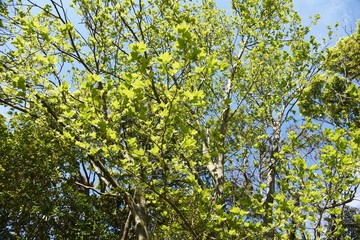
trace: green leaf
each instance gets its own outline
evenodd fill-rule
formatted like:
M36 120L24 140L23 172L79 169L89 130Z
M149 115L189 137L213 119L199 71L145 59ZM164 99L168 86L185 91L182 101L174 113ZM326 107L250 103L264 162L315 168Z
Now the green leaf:
M175 31L180 34L182 34L188 31L189 27L185 22L182 23L176 26Z
M22 90L25 91L26 87L26 81L24 76L20 76L16 78L17 82L17 87Z
M309 167L310 172L311 171L315 171L319 169L319 166L316 164L312 165Z
M135 94L136 93L132 90L127 88L123 89L121 91L127 98L132 99L134 98Z
M241 210L240 208L236 206L237 207L233 207L229 210L231 213L238 214L242 211Z
M143 42L138 42L136 43L130 44L129 48L134 52L135 52L139 55L143 54L146 51L147 47L146 49L146 44Z
M153 148L152 148L148 151L155 156L159 156L160 149L159 148L157 145L154 145Z
M166 64L170 62L172 58L171 54L167 52L164 52L166 53L161 54L158 59L159 59L159 62L165 65Z

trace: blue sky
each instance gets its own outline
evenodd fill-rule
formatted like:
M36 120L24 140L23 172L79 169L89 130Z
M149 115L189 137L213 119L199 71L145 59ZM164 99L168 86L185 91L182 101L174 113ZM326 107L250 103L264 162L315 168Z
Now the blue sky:
M338 34L338 38L342 37L347 35L347 33L352 33L355 29L357 20L360 19L360 0L294 0L295 8L303 18L304 23L309 23L308 17L315 14L319 13L321 18L316 26L312 28L311 34L321 38L326 37L327 33L327 25L333 26L337 22L339 23Z
M338 35L331 44L335 44L338 38L346 36L346 31L343 31L345 27L348 33L352 33L355 29L357 19L360 19L360 0L293 0L295 8L301 16L304 24L308 24L312 21L308 18L316 14L320 14L321 17L318 23L315 27L312 27L311 34L315 36L320 39L327 36L327 25L334 26L337 21L339 24L339 28ZM215 0L220 8L229 9L231 4L231 0Z

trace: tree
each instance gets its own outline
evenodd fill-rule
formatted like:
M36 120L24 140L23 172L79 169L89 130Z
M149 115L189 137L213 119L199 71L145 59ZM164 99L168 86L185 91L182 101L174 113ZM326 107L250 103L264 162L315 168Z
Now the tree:
M359 214L360 212L358 208L348 206L344 206L342 210L342 213L340 219L341 219L341 223L344 227L343 232L340 236L335 237L334 239L355 239L355 240L359 238L360 232ZM333 225L333 221L332 217L327 219L328 223L328 227L331 229Z
M327 51L321 68L321 72L315 76L312 81L306 89L300 102L300 109L303 114L310 116L318 121L324 122L333 126L338 133L333 137L341 139L333 148L337 150L342 149L343 155L351 162L351 157L358 158L360 115L360 95L359 82L360 46L359 42L360 38L360 26L359 22L356 32L344 38L340 39L338 43ZM356 227L350 226L354 223L349 223L350 215L357 211L344 205L346 202L338 203L334 200L333 203L343 207L333 212L328 216L329 228L334 233L336 240L348 235L352 239L356 234ZM332 174L338 178L337 182L347 182L349 177L357 171L355 168L342 168L335 165L332 168ZM345 232L345 229L337 229L336 225L340 226L340 221L348 229L346 233L341 235L341 232ZM345 141L350 141L350 149L345 142ZM354 194L357 189L357 184L352 191ZM340 152L336 151L337 159ZM351 173L348 171L356 171Z
M359 238L360 232L360 224L359 220L360 212L358 208L353 207L345 206L343 213L342 220L342 224L346 227L346 231L344 235L350 237L350 239L354 239Z
M22 118L14 122L16 129L30 131L38 142L51 144L48 148L25 141L23 145L39 154L35 170L28 170L16 165L17 172L50 171L50 180L58 183L56 168L62 162L74 167L58 174L74 179L66 183L79 191L66 190L53 196L61 201L69 201L63 194L67 193L87 210L77 209L64 217L64 221L82 211L86 213L96 212L94 218L102 219L105 210L111 213L105 221L92 220L94 228L113 230L123 239L266 239L283 238L288 239L324 237L335 233L325 228L325 216L338 212L340 206L352 200L358 183L359 133L351 130L350 134L342 128L327 128L312 115L299 113L297 104L317 76L323 55L313 36L306 40L309 28L301 25L301 20L290 1L248 0L232 0L232 13L228 16L211 1L196 3L189 1L74 0L68 7L60 1L51 1L43 6L31 1L13 1L2 14L6 43L2 48L0 72L1 80L0 103L10 107ZM50 160L54 167L42 169L41 161L50 149L63 149ZM74 219L84 233L94 236L91 227L81 224L82 215ZM36 222L41 210L22 224ZM61 232L56 233L43 231L44 235L61 237ZM16 182L10 188L21 189L23 183ZM3 151L10 160L17 157L10 152ZM94 181L81 181L89 175L95 176ZM30 237L31 232L27 227L22 234ZM2 170L10 175L11 164ZM60 216L64 210L58 210L53 215ZM26 155L19 162L30 161ZM56 200L52 205L57 208L59 204ZM46 187L45 194L53 194ZM17 199L17 206L25 205ZM2 184L8 184L6 179L2 179ZM18 193L8 193L15 198ZM47 229L53 229L54 224L50 224ZM17 152L26 153L21 147ZM114 199L120 204L111 204ZM108 202L100 207L102 201Z
M120 229L116 227L116 221L124 221L118 211L114 210L110 211L109 206L117 206L121 202L113 197L102 198L89 193L88 189L76 185L76 183L89 184L85 182L92 178L81 169L81 156L66 144L60 143L52 131L37 126L17 116L12 119L12 131L7 130L6 125L1 125L1 136L0 153L2 157L0 161L0 185L1 189L0 202L1 219L0 224L0 238L5 239L29 239L39 238L46 239L50 236L57 238L65 238L74 239L83 236L99 237L106 239L113 238L120 234Z
M342 127L350 127L360 128L360 117L359 84L360 70L359 66L360 62L360 21L359 23L356 32L340 40L336 45L328 50L322 68L322 73L317 76L305 92L305 96L302 102L304 114L310 115L319 120L327 119L330 124Z

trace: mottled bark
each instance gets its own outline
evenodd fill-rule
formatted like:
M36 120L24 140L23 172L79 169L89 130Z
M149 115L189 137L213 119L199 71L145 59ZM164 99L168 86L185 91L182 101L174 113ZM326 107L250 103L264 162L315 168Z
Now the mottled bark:
M134 198L129 194L127 194L127 197L129 205L133 218L135 226L135 233L138 240L145 240L149 239L149 235L147 225L147 220L148 218L146 212L146 203L145 198L140 194L142 193L136 193Z
M280 134L281 127L280 120L273 120L273 125L272 127L273 131L273 135L271 143L271 151L269 164L268 168L269 168L267 175L267 186L268 186L264 205L266 214L263 220L265 226L267 226L271 227L271 226L273 222L273 207L275 190L276 186L275 187L276 181L276 172L277 160L275 156L275 154L279 152ZM266 235L267 240L268 239L273 239L274 237L274 231L272 228Z

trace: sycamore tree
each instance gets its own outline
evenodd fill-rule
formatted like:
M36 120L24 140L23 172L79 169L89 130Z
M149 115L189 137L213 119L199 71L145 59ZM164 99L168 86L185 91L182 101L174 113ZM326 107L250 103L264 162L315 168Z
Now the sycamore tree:
M0 136L0 185L1 190L0 199L0 239L48 239L50 235L55 238L66 239L76 239L82 237L90 238L113 239L122 233L118 223L124 221L125 216L112 207L122 204L121 200L114 197L103 196L91 194L89 190L78 184L89 185L93 184L94 174L85 174L83 170L83 156L69 144L62 142L53 133L42 126L38 126L33 122L26 121L20 114L11 119L11 130L7 129L2 117Z
M42 236L64 238L86 236L101 238L140 239L301 239L329 238L343 233L344 229L336 216L343 205L353 200L359 181L359 130L336 125L330 128L327 122L339 113L319 119L313 109L318 102L304 103L322 69L323 52L313 36L308 36L309 28L303 25L290 0L232 0L230 13L219 9L213 1L134 0L73 0L68 5L61 1L42 3L28 1L9 1L1 11L0 104L10 107L14 115L13 125L0 136L9 142L1 146L5 157L1 160L0 170L9 177L1 179L1 186L7 186L5 193L16 201L10 210L5 210L8 199L0 195L2 215L22 217L26 204L19 196L30 193L38 207L28 206L29 214L15 225L10 221L1 225L3 232L16 238L31 238L35 234L28 225L37 224L42 227ZM28 187L32 179L26 173L37 173L43 185ZM65 233L60 231L69 218L75 227ZM25 175L25 181L14 181L13 171ZM334 215L330 229L325 220ZM51 210L43 204L48 198ZM16 232L12 226L22 230Z
M324 130L330 133L330 139L335 140L326 146L328 158L332 162L327 163L328 173L332 175L333 180L328 183L328 188L342 188L344 184L354 185L345 191L337 191L336 194L350 194L354 195L357 189L356 178L359 178L358 169L352 167L359 159L360 107L360 25L359 21L356 31L352 34L339 40L335 46L327 50L320 72L314 76L310 84L304 91L303 97L300 102L300 109L303 114L310 116L317 121L323 122L332 127L332 134L330 129ZM333 233L338 232L344 232L344 230L337 229L338 222L343 221L347 229L346 236L354 236L356 233L352 224L348 224L349 220L343 220L344 216L348 218L349 212L355 211L344 204L352 200L351 198L347 201L339 201L336 199L331 199L332 205L336 205L340 208L335 208L328 217L330 229Z
M359 98L360 72L360 23L359 21L356 31L352 34L339 40L335 46L327 50L326 57L324 60L321 73L316 76L305 92L305 97L301 104L303 113L321 121L326 121L333 126L349 129L360 128L360 102Z
M350 239L356 239L360 234L360 209L358 208L347 206L345 206L342 213L342 224L346 227L346 231L343 235L342 237L350 236Z

